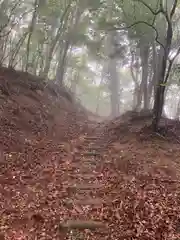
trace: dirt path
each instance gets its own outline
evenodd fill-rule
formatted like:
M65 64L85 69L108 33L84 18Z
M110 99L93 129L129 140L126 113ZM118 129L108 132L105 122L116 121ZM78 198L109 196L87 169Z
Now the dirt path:
M104 201L100 193L104 191L104 187L101 181L102 177L99 168L102 162L102 157L101 153L105 151L103 143L100 145L101 134L101 130L96 128L95 132L81 136L70 143L59 144L51 142L34 142L33 146L29 146L22 152L15 152L7 154L5 161L1 163L0 176L0 188L1 192L0 197L0 212L2 217L0 223L0 232L4 238L8 240L19 239L72 239L72 235L86 235L87 240L91 234L87 229L93 230L93 234L101 234L103 238L107 235L107 229L105 224L99 214L101 211Z
M104 126L98 125L95 129L69 142L60 143L47 140L41 142L35 141L30 143L22 151L6 153L5 161L1 162L0 175L0 212L1 216L0 225L0 239L4 240L59 240L63 239L74 240L81 239L86 240L90 239L95 240L113 239L124 240L138 239L147 240L175 240L180 238L179 222L180 198L180 158L179 145L170 143L163 140L147 138L139 139L139 133L126 132L121 130L119 140L117 135L112 145L108 143L110 137ZM120 134L116 129L113 133Z
M65 236L68 232L69 238L66 235L67 239L71 239L76 236L76 239L88 239L88 235L91 235L88 230L92 230L94 234L98 232L98 236L101 235L102 239L106 239L108 235L108 228L106 224L102 221L93 217L87 218L88 212L89 210L94 211L97 213L100 213L104 203L104 199L99 197L99 193L105 189L101 181L101 174L99 168L103 159L101 153L105 150L103 143L100 143L101 135L101 131L96 131L96 134L89 136L87 135L83 136L84 140L81 144L77 147L79 151L75 152L73 161L73 165L74 171L70 173L72 178L69 182L69 192L70 194L67 201L71 205L73 205L74 210L77 211L79 216L74 216L74 219L72 218L61 224L62 229L61 230L63 235L63 230L65 230Z
M180 235L179 226L180 220L178 216L180 209L180 177L179 173L180 165L179 161L180 157L177 144L173 145L161 139L155 138L149 139L142 137L138 139L139 134L127 133L123 139L121 131L121 139L116 141L107 147L107 139L106 132L97 127L94 135L84 137L83 145L82 142L74 156L74 170L69 181L70 187L70 194L68 197L71 203L71 217L62 223L62 230L66 229L68 233L64 239L94 239L98 240L105 239L129 240L133 239L152 240L156 239L163 240L179 239Z

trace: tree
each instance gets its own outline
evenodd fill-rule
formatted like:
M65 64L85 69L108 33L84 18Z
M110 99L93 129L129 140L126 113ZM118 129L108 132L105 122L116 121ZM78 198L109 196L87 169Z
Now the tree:
M153 130L158 131L158 127L160 119L162 114L164 103L164 95L166 86L173 63L175 59L180 52L180 48L178 47L174 56L170 60L170 54L172 49L173 31L173 18L175 14L178 4L177 0L172 1L171 3L163 2L162 0L154 2L150 4L144 0L133 0L125 3L123 2L121 7L123 8L124 4L129 4L134 7L138 4L138 5L143 7L150 16L150 19L148 16L143 20L136 20L129 25L125 22L127 26L123 27L115 27L116 30L131 29L137 34L137 27L141 25L140 29L142 30L142 25L146 26L146 28L150 29L152 34L153 38L156 43L156 48L160 47L158 62L159 60L159 69L158 73L153 73L157 76L156 83L155 94L153 112L154 116L152 122ZM139 45L143 71L142 75L144 83L144 96L148 96L147 87L147 76L148 62L146 56L148 56L148 44L144 45L145 41L142 42L142 38L140 38ZM159 37L159 33L158 29L157 22L160 19L158 18L166 20L165 30L164 28L165 37L160 40ZM146 109L147 105L145 97L144 100L144 106ZM152 19L152 21L149 20Z
M163 4L160 4L160 7L159 12L162 13L166 20L167 24L167 26L165 38L163 46L163 51L164 49L162 61L160 66L159 79L157 86L155 97L153 112L154 110L154 116L152 124L153 124L153 128L156 132L158 130L158 126L162 112L164 104L164 95L170 72L174 61L180 52L180 47L178 48L176 53L174 57L170 59L169 58L169 54L170 54L173 36L173 17L175 13L177 7L178 1L176 0L173 2L170 12L164 8Z
M58 1L54 0L44 1L40 0L18 1L9 1L0 2L1 10L0 43L1 48L0 59L1 64L48 78L55 80L60 85L65 84L71 87L83 101L93 101L90 108L100 112L106 106L111 109L111 116L117 116L127 110L134 108L154 109L153 129L157 130L166 95L168 110L173 98L170 96L178 78L175 73L170 74L170 70L174 67L173 63L178 53L179 44L180 22L178 15L179 11L178 1L146 0L87 1L79 0Z

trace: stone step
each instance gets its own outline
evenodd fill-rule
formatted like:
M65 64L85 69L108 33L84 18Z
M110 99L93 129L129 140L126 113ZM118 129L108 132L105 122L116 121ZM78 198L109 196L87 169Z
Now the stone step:
M88 152L99 152L103 150L104 150L105 147L97 146L89 146L83 149Z
M68 187L71 188L79 190L94 190L99 189L103 187L105 187L101 184L75 184L71 186Z
M100 151L99 153L95 148L95 150L91 148L84 148L83 151L75 153L74 156L75 156L75 160L74 160L76 163L77 159L79 161L83 159L83 157L86 158L84 157L93 156L100 155Z
M95 151L87 151L89 152L84 152L83 151L82 156L100 156L101 154L99 152Z
M86 173L91 172L93 171L97 169L95 168L97 167L93 166L86 164L87 165L83 164L84 165L80 168L80 172L84 173L88 172Z
M83 180L91 180L96 178L96 175L94 174L90 174L86 173L88 174L79 174L74 177L85 179Z
M97 206L101 206L104 202L103 200L99 198L100 199L96 198L89 198L91 199L83 198L85 199L80 199L70 200L69 203L73 204L87 206L85 205Z
M97 160L84 160L82 163L82 167L86 166L85 167L87 166L94 167L95 169Z
M91 168L91 170L94 170L96 167L96 162L98 161L94 161L86 160L84 161L79 162L75 162L71 164L70 163L70 168L76 170L77 169L81 170L83 168Z
M96 173L95 169L83 168L80 169L82 170L78 171L83 175L92 174L90 173L94 174L94 179L97 175L97 171Z
M91 137L93 138L90 137L86 137L84 140L84 142L94 142L98 140L98 137Z
M85 146L89 145L90 144L94 144L95 145L97 141L98 140L94 141L90 140L85 140L82 145Z
M98 135L94 136L85 136L84 140L86 141L87 140L95 140L99 139L100 136Z
M94 230L98 228L105 228L107 227L104 223L96 221L88 221L74 220L70 220L65 223L61 223L59 227L61 229L59 230L64 229L71 229L86 230L84 229Z
M96 145L98 144L91 144L87 146L89 147L88 148L98 149L96 150L104 148L104 145L98 145L100 144Z

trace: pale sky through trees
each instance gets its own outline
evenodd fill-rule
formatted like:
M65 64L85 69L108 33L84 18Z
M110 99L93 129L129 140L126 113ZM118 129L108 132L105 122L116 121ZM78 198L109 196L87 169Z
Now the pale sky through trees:
M5 23L2 33L1 48L3 48L2 58L2 63L7 66L12 65L21 70L26 69L32 73L53 79L60 79L72 89L77 92L84 105L94 112L98 109L100 115L109 115L114 104L112 101L116 101L121 110L118 114L120 115L126 111L134 108L136 104L142 108L145 100L151 109L153 107L154 93L153 82L160 69L158 65L162 47L158 42L163 42L167 32L165 31L167 26L165 17L161 14L153 15L160 7L157 0L150 2L146 0L142 4L141 0L114 1L110 2L105 1L101 2L99 1L81 2L81 0L75 1L36 1L31 0L21 2L8 0L0 2L2 11L1 18L1 23ZM179 98L174 96L175 92L179 91L178 71L176 67L179 63L179 57L176 57L169 76L168 85L169 90L166 93L166 112L170 116L176 116L176 109L169 108L172 101L178 106ZM174 14L172 25L173 32L172 45L170 49L169 56L170 61L178 51L179 41L179 15L180 11L178 5ZM145 99L142 92L146 91L147 86L150 96ZM168 3L167 10L169 11L173 1ZM139 95L136 99L135 90ZM116 100L111 98L116 95ZM158 33L158 39L155 38ZM137 101L142 102L134 104ZM154 24L151 28L151 23Z

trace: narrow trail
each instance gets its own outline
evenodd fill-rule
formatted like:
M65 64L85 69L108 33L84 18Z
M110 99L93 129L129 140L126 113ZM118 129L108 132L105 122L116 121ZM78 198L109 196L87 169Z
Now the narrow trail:
M169 174L166 169L170 169L169 165L165 166L165 157L162 156L163 163L153 162L154 156L158 156L153 144L149 146L150 142L142 142L136 141L136 136L132 141L133 135L129 136L129 142L125 143L123 138L119 141L117 141L118 145L113 149L114 144L109 142L108 132L106 128L100 124L94 128L92 132L83 136L84 140L77 146L78 150L74 154L74 158L72 162L73 170L69 175L68 188L69 193L68 198L69 202L66 206L70 208L69 213L70 218L62 222L60 231L62 235L59 239L74 240L85 240L91 239L95 240L114 239L165 239L165 235L169 235L166 239L178 239L180 233L176 230L177 222L177 209L179 209L179 204L174 208L177 196L179 196L179 189L176 184L178 182L174 174ZM167 211L172 213L172 218L165 223L161 220L167 215ZM144 227L148 231L142 230L142 222ZM161 151L162 146L159 146L159 156ZM158 203L152 208L154 202ZM173 201L168 196L173 196ZM172 236L176 238L168 238Z
M159 138L154 138L145 132L136 131L140 124L129 124L125 123L118 125L118 121L112 124L89 124L82 134L75 137L68 141L57 142L52 140L35 141L28 143L23 151L8 152L5 161L1 163L0 178L0 188L1 192L0 201L1 205L0 238L2 234L6 240L13 240L17 239L26 240L36 239L41 240L95 240L114 239L123 240L138 239L147 240L180 239L179 223L180 201L180 160L179 144L174 144Z
M58 89L54 85L45 87L46 83L27 73L17 72L1 68L2 86L7 82L9 86L9 95L2 94L1 102L0 167L0 239L5 240L81 240L102 240L106 239L131 240L175 240L180 239L180 154L179 147L180 121L163 118L161 123L162 131L160 135L154 135L149 127L153 118L150 114L127 112L122 116L112 120L100 119L89 113L74 99L72 102L66 89ZM87 119L89 114L92 119Z
M72 237L79 237L76 239L89 239L88 237L84 238L84 234L90 234L89 230L99 234L104 240L108 235L108 229L105 223L101 221L90 216L90 219L85 219L84 211L88 211L89 207L93 211L100 212L104 202L104 199L99 197L99 193L104 187L101 181L101 173L99 167L101 166L102 158L101 154L105 149L104 143L100 141L102 137L102 133L100 128L96 128L95 132L90 135L84 135L84 139L83 144L78 146L79 150L75 153L73 162L73 166L74 170L70 175L71 179L69 187L69 198L72 201L68 204L72 204L74 209L79 210L79 217L76 216L74 219L70 219L66 222L61 224L62 228L62 232L64 230L64 239L75 239Z

